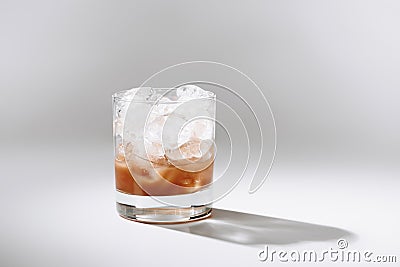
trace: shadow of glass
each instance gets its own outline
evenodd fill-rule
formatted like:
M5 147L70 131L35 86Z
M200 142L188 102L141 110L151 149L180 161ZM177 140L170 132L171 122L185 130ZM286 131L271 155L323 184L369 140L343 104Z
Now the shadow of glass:
M337 228L284 219L270 217L219 209L213 208L213 212L211 217L207 219L195 222L171 225L159 225L160 227L193 234L216 239L244 245L248 245L252 246L270 244L278 244L282 245L295 243L305 241L321 241L336 240L341 238L354 236L353 234L345 230Z

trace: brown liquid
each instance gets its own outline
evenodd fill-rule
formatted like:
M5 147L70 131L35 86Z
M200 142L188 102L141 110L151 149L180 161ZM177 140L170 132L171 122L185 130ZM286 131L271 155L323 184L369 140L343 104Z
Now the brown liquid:
M115 161L115 167L116 187L119 191L130 194L148 196L148 195L163 196L192 193L201 189L202 187L211 183L213 176L213 161L206 168L196 172L192 172L179 169L173 165L166 162L161 162L152 164L147 164L148 168L139 167L139 164L131 164L130 171L124 158L117 158ZM132 176L131 171L136 179Z

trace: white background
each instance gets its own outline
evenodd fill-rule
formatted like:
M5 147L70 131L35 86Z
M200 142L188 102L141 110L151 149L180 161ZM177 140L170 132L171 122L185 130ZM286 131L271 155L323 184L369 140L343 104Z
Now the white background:
M214 264L232 266L265 265L257 260L258 251L266 245L276 249L315 249L319 251L336 247L337 238L346 238L351 249L368 250L384 255L397 255L400 262L398 218L400 107L400 31L400 4L396 1L248 1L240 3L235 1L46 1L0 1L0 161L0 266L106 266L199 265ZM175 226L176 231L164 227L133 223L119 218L115 212L111 126L111 94L118 90L137 86L154 73L170 65L193 60L209 60L228 64L246 73L259 85L270 102L275 115L278 133L278 150L273 170L264 186L254 195L246 194L248 183L243 183L225 199L217 203L213 218L196 224Z

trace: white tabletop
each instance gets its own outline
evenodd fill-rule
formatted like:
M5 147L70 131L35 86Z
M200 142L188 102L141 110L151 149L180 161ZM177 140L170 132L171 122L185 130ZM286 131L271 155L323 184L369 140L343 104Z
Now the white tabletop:
M87 147L65 146L60 153L60 147L36 146L23 149L5 148L1 154L2 169L0 192L2 214L0 224L1 262L6 266L156 266L164 265L187 266L221 265L226 266L252 266L270 264L269 259L262 263L258 258L261 249L293 251L315 250L317 254L330 249L338 249L337 240L346 239L349 249L363 251L368 250L377 255L396 255L399 262L399 218L396 206L399 202L397 172L393 170L383 170L376 166L353 167L324 164L298 164L280 161L278 157L273 170L264 186L252 196L245 191L248 185L245 180L225 198L217 202L211 218L193 223L166 226L137 223L120 218L115 211L112 150L109 146ZM324 264L339 264L325 259ZM273 264L283 264L276 259Z

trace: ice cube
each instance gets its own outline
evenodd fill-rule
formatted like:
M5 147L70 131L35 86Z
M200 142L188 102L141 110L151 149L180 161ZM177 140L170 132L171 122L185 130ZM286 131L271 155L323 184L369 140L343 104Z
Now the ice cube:
M203 140L195 138L178 147L182 158L188 159L196 161L209 161L210 159L213 155L214 151L213 150L213 142L210 140Z
M155 162L162 158L164 158L165 153L161 142L148 142L146 139L144 144L146 149L146 158L147 158L151 161Z
M151 109L146 121L145 126L144 138L145 140L145 147L149 157L156 158L164 157L164 153L162 136L165 123L168 115L176 108L177 104L173 103L167 97L162 97L157 102Z
M165 116L170 114L176 109L179 104L171 101L169 98L165 97L161 97L160 99L156 101L150 112L149 117L150 119L159 116Z
M165 117L161 116L157 116L153 120L146 123L144 135L144 143L148 158L156 158L163 157L165 153L164 152L162 142L162 133L165 122Z
M157 91L150 87L140 87L135 94L133 100L136 101L156 101L158 96Z
M193 139L179 146L179 150L182 158L186 159L190 159L197 158L197 159L202 157L202 152L200 147L201 141L202 140L197 139Z
M207 119L197 119L190 122L185 125L184 126L180 132L178 138L178 145L180 146L185 143L193 139L198 139L203 140L212 139L213 137L213 123L211 120Z
M178 88L176 93L178 98L178 100L188 100L192 99L203 98L208 97L214 93L206 91L199 87L195 85L192 85L188 84L190 85L185 85Z
M214 145L211 140L207 140L193 139L183 144L175 149L167 149L165 157L176 167L182 170L191 172L195 172L200 171L210 166L214 160L215 153L214 149Z
M162 130L165 123L165 118L161 116L160 117L156 117L149 119L145 125L145 127L144 138L150 142L161 142L162 136Z

